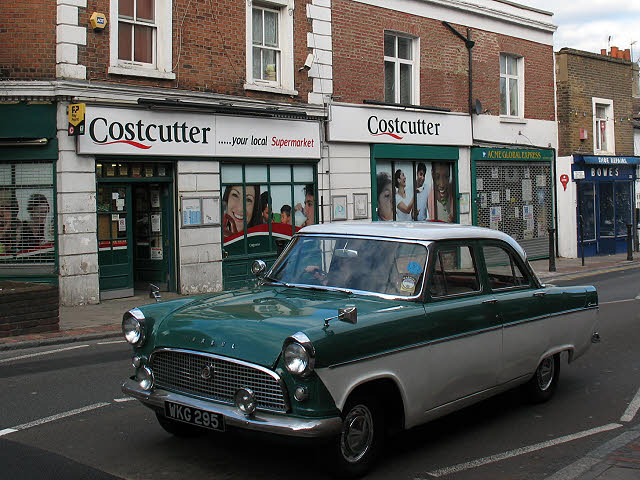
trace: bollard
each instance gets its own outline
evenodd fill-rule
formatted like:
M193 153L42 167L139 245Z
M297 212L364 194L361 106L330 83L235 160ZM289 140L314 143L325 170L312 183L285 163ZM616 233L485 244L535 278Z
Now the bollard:
M549 238L549 272L556 272L555 253L555 239L554 235L555 229L553 228L548 228Z
M633 250L632 246L633 242L632 231L632 224L627 224L627 260L629 261L633 260Z

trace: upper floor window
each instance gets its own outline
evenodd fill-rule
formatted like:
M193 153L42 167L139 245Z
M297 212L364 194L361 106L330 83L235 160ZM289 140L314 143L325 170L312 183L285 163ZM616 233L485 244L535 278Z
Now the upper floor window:
M176 77L171 72L171 52L172 16L170 0L112 0L111 5L111 19L118 19L112 23L111 46L111 59L109 73L172 79Z
M293 65L293 0L272 0L267 3L254 2L252 6L247 8L247 83L244 88L294 94Z
M417 87L417 39L392 33L385 32L384 37L384 61L385 83L385 102L405 104L418 104Z
M505 54L500 54L500 114L504 116L523 117L523 65L522 57Z
M613 102L610 100L594 98L592 100L593 105L594 129L594 153L614 153L613 126Z

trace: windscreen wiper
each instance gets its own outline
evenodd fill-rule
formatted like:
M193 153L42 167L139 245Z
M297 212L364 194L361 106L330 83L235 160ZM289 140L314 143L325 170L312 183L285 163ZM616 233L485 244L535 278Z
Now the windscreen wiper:
M273 284L281 285L291 288L292 286L293 285L281 281L276 279L269 276L265 276L262 280L264 282L266 281Z

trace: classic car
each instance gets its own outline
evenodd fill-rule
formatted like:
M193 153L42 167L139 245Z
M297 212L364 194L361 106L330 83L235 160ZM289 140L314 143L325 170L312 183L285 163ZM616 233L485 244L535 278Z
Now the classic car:
M598 294L593 286L557 287L540 283L519 243L502 232L475 227L433 223L344 223L309 226L300 230L268 271L264 262L255 261L252 268L260 280L253 287L151 304L125 313L123 320L123 335L133 347L135 374L123 384L123 391L154 410L161 427L175 435L192 435L206 430L247 429L290 436L324 438L333 460L325 462L343 476L360 476L371 467L388 433L410 428L519 385L534 403L548 400L557 389L562 357L571 362L584 354L597 335Z

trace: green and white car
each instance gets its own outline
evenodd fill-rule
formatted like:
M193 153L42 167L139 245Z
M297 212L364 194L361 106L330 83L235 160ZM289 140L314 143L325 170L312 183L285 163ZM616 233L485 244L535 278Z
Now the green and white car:
M123 384L123 391L154 410L161 426L174 435L187 435L209 430L240 428L289 436L327 438L334 459L326 463L343 475L356 476L368 471L389 432L411 428L521 384L533 401L547 401L558 386L561 354L571 362L586 352L592 342L597 341L598 296L594 286L557 287L540 284L519 244L503 232L475 227L432 223L375 223L335 223L306 227L297 234L269 271L261 260L254 263L254 272L260 279L256 287L161 302L130 310L123 317L123 334L132 345L135 374Z

